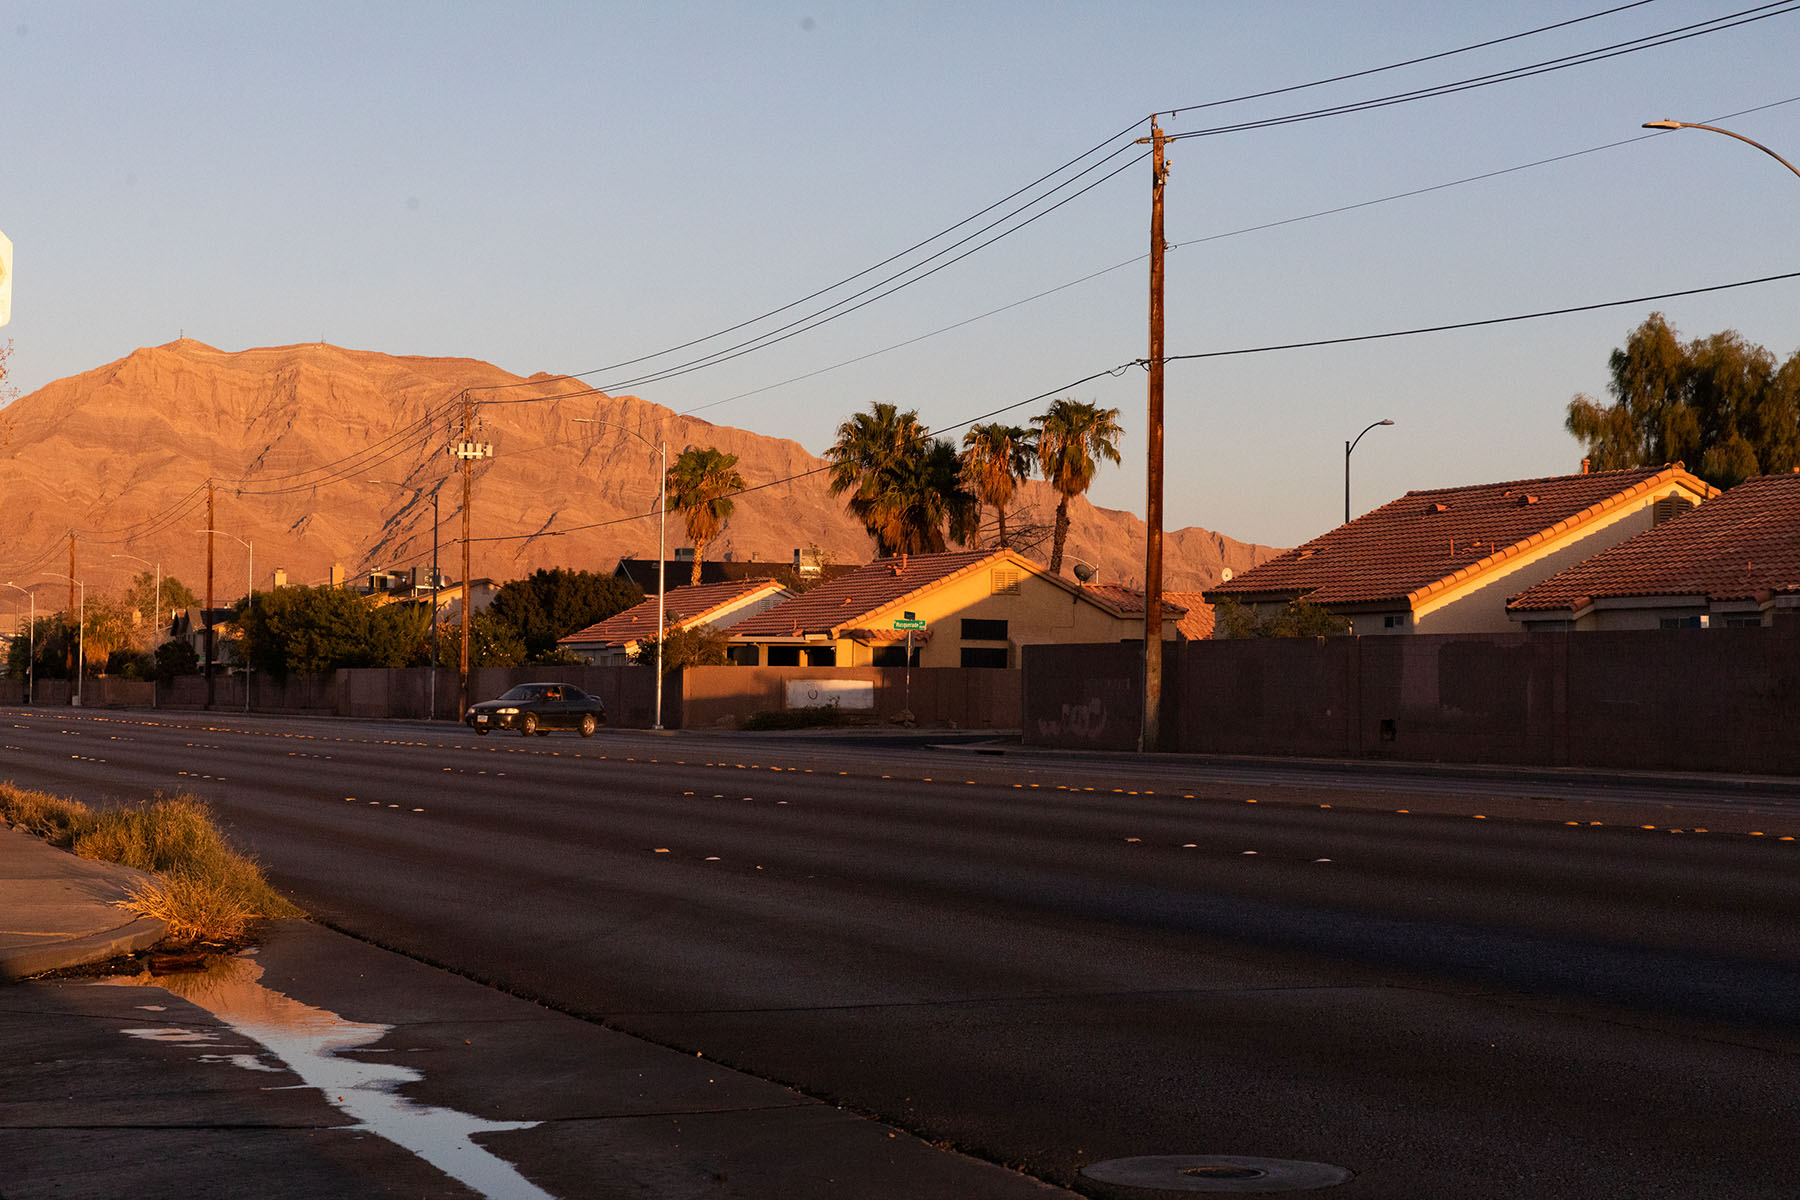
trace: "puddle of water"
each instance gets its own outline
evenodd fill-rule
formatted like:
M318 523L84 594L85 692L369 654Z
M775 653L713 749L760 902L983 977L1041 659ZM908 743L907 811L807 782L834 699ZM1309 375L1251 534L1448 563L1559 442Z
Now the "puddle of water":
M261 985L262 968L248 957L225 958L203 971L164 975L112 976L94 981L99 986L156 986L207 1011L239 1035L254 1041L352 1119L353 1125L399 1145L491 1200L557 1200L522 1176L514 1166L474 1142L476 1134L534 1127L538 1122L495 1122L450 1109L418 1104L398 1094L399 1086L422 1079L422 1072L390 1061L367 1062L341 1056L347 1051L360 1051L389 1033L391 1026L347 1021L334 1013L299 1002ZM139 1028L120 1031L135 1038L217 1047L217 1033L179 1028ZM199 1058L259 1071L275 1071L258 1054L208 1053Z

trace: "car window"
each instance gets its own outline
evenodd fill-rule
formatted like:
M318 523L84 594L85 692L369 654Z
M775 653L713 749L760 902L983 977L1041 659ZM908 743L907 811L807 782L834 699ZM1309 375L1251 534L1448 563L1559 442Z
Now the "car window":
M512 688L505 692L499 698L503 700L514 701L532 699L533 689L523 684Z

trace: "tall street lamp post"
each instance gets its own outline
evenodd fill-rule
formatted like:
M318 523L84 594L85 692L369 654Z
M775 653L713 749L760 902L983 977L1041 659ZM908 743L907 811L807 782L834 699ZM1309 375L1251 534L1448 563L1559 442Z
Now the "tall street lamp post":
M245 682L244 710L247 714L250 710L251 665L248 653L247 626L254 595L253 547L251 541L225 531L208 528L194 531L200 533L216 534L225 536L246 546L247 554L247 588L245 602L245 624L240 636L240 648L244 660Z
M430 494L434 517L431 586L431 660L428 678L428 721L436 718L436 680L438 668L438 596L440 587L439 580L439 532L440 524L438 491L434 488ZM425 494L425 490L396 482L369 478L368 482L402 489L421 496Z
M1706 130L1739 140L1763 152L1773 158L1799 177L1800 170L1772 149L1747 137L1729 130L1708 124L1680 122L1666 119L1661 121L1645 122L1642 127L1647 129L1674 130L1686 128Z
M75 684L74 707L82 707L83 680L85 671L85 648L84 639L85 617L85 583L69 576L45 571L46 575L74 584L79 590L77 626L78 636L77 659L77 672Z
M35 657L35 594L29 590L9 581L4 586L27 595L30 602L30 611L28 631L28 649L27 672L28 684L27 705L34 704Z
M110 557L131 559L154 567L156 581L155 586L153 626L153 637L151 651L153 663L156 650L160 647L162 628L160 622L160 613L161 579L160 560L154 563L139 556L123 553L114 553ZM156 688L154 675L152 681L152 707L156 708Z
M666 634L665 624L666 570L667 472L666 454L667 448L666 437L656 444L628 427L604 420L576 418L577 423L610 427L630 435L659 453L659 532L657 629L654 694L654 730L662 730L663 651Z
M1384 419L1373 423L1364 429L1355 439L1346 442L1345 461L1345 488L1344 523L1348 524L1351 519L1350 478L1350 458L1355 446L1366 433L1377 427L1395 425L1392 419Z

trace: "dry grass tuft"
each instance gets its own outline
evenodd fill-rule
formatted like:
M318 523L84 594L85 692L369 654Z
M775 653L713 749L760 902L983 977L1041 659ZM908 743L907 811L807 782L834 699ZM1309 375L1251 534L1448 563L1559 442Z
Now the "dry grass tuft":
M77 801L0 785L0 816L86 858L121 863L157 877L128 889L129 899L118 903L129 911L164 920L174 941L230 942L242 937L255 919L304 915L270 887L256 862L232 849L212 821L207 805L192 796L158 797L145 805L96 811Z

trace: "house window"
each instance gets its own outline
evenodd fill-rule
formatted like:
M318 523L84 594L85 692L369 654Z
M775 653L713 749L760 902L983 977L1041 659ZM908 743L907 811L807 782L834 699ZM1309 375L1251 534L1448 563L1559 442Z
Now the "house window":
M991 593L997 595L1002 594L1015 595L1020 593L1020 572L1016 569L994 569L991 578Z
M759 654L759 648L754 645L735 645L727 648L727 656L729 664L743 666L758 666Z
M806 665L813 667L824 667L835 666L837 653L835 645L824 647L814 647L807 650L806 659Z
M875 646L872 651L871 665L878 667L903 667L908 666L906 646L902 645ZM913 646L910 665L915 667L919 665L920 646Z
M961 649L961 666L967 668L984 668L1005 669L1008 665L1008 649L1003 647L965 647Z
M1707 628L1709 623L1707 615L1698 615L1683 617L1664 617L1659 620L1659 627L1663 629Z
M1408 623L1408 614L1384 615L1384 628L1392 629L1395 628L1404 628Z
M1003 619L965 619L961 620L961 638L965 641L1005 641L1008 636L1008 621Z
M1761 613L1747 614L1728 614L1723 617L1723 628L1759 628L1763 626Z
M772 645L767 648L767 666L801 666L800 658L801 648L797 646L788 646Z

